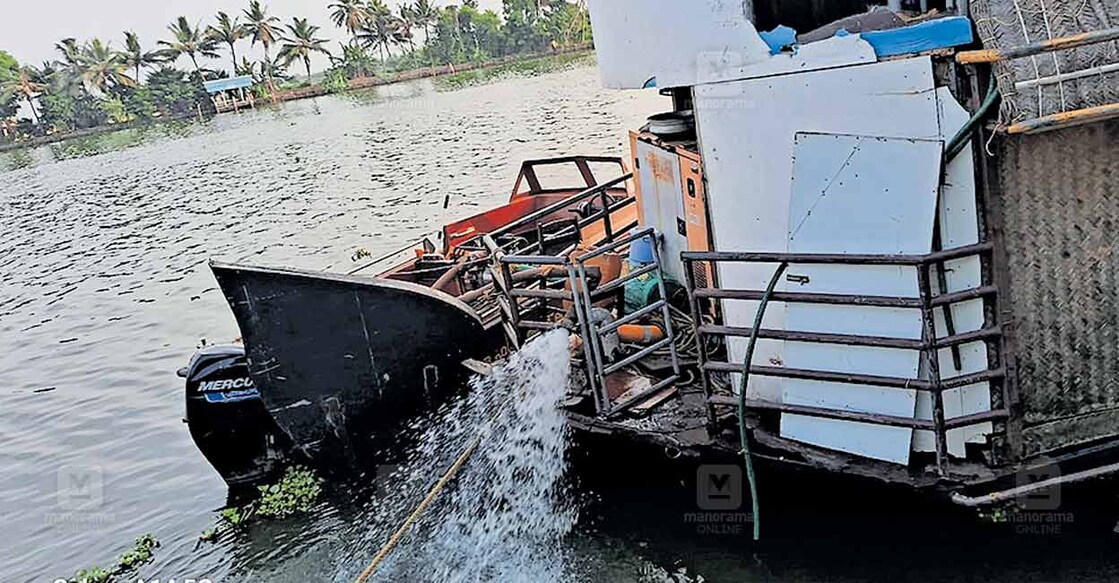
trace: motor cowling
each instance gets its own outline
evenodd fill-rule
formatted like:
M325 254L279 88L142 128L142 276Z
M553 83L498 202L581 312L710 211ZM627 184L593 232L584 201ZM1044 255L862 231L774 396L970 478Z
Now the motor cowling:
M244 348L238 345L214 345L201 348L192 357L188 366L178 372L185 379L186 407L186 422L197 447L230 487L250 486L270 481L281 471L287 450L287 441L260 399L260 394L250 375Z

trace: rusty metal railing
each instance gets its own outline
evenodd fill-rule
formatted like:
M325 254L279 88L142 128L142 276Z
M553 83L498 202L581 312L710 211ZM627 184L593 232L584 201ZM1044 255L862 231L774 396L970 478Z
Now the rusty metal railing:
M745 399L747 409L771 410L800 415L930 431L934 433L937 468L943 475L948 470L947 432L952 429L1008 419L1010 415L1004 380L1006 372L1002 364L1005 350L1001 326L990 317L982 329L936 337L935 310L973 299L997 300L997 288L988 284L950 293L933 294L929 269L948 261L976 256L989 256L993 249L991 242L972 245L923 255L875 255L720 252L683 252L686 281L698 341L702 383L709 402L708 415L715 420L713 405L737 405L738 398L712 394L711 372L742 373L743 363L712 361L703 338L707 336L740 337L852 346L890 348L919 351L925 364L926 378L908 378L748 364L750 375L925 391L931 394L933 407L932 420L782 403L758 399ZM736 300L762 301L763 290L698 288L691 267L693 262L776 264L884 265L914 267L917 274L918 297L818 293L787 291L771 293L769 301L817 304L898 308L920 310L922 319L922 339L829 333L707 324L700 319L703 301ZM997 384L1002 396L1002 406L984 412L946 419L943 392L982 382ZM940 369L938 351L978 341L991 342L999 347L993 352L988 345L988 370L944 378ZM986 313L998 314L996 308Z
M508 253L497 244L492 233L482 238L491 258L493 278L506 339L512 348L519 348L532 334L556 328L557 324L529 314L545 313L550 304L565 302L574 313L579 333L584 340L582 348L588 381L598 416L612 417L669 386L680 378L680 367L662 275L660 271L659 250L654 243L654 263L631 272L592 290L588 282L589 269L587 262L608 253L620 251L637 239L656 236L652 228L635 229L638 224L614 225L614 214L635 202L631 196L615 202L609 198L609 190L632 178L632 173L592 188L526 217L516 225L504 227L505 231L522 227L580 201L599 197L602 209L573 221L576 234L601 220L603 240L588 242L590 249L579 255L573 255L574 245L555 255L544 254L545 244L543 232L538 232L538 241L514 253ZM621 402L612 402L607 390L606 377L660 350L668 350L674 373ZM661 299L637 312L599 326L591 318L595 303L612 294L618 294L628 281L652 273L659 279ZM615 362L607 362L603 339L621 326L659 310L665 322L665 338ZM564 278L567 289L555 289L547 283L550 279ZM535 272L534 276L518 278L514 273L518 267L521 274Z

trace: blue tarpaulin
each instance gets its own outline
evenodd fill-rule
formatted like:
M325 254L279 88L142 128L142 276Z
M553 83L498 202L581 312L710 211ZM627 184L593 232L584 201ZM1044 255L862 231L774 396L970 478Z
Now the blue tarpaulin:
M914 53L969 44L973 41L970 19L958 16L935 19L917 24L888 30L863 32L860 37L869 43L874 49L877 56L882 57Z

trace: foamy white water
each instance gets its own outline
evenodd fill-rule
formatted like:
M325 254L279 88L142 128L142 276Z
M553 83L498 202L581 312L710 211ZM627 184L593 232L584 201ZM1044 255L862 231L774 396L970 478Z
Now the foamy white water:
M564 477L568 442L565 415L557 406L565 395L569 369L566 331L558 330L539 336L486 378L474 379L470 394L446 409L424 434L413 461L388 479L388 488L403 488L389 494L378 522L387 526L388 514L402 519L464 448L479 433L485 436L471 458L374 576L378 581L525 581L542 582L563 580L565 553L562 541L574 526L578 510L564 493ZM379 539L388 537L380 528Z

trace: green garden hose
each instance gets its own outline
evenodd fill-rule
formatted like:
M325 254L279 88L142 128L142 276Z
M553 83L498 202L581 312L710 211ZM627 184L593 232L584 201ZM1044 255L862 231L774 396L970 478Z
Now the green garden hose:
M768 285L760 301L749 339L743 364L737 411L741 447L750 488L753 524L753 537L755 541L760 540L760 528L759 501L756 484L756 480L745 423L745 404L747 384L751 369L752 359L764 315L771 297L778 282L788 266L788 262L782 262L777 268Z
M997 78L992 68L989 90L984 100L968 121L945 146L945 164L952 161L964 148L970 140L972 133L994 105L999 100L1000 94L998 88Z

